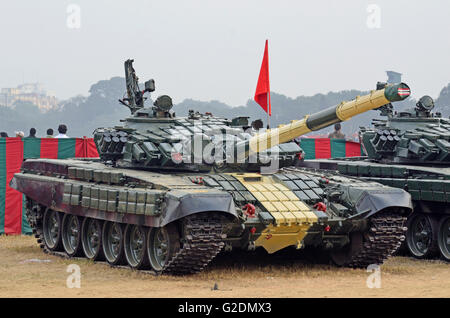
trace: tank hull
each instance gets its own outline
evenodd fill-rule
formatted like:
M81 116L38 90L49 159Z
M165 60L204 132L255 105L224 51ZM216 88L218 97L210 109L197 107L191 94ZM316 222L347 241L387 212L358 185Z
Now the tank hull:
M59 229L58 236L79 242L71 247L60 243L59 251L70 255L72 250L77 250L76 255L90 256L89 249L80 243L90 240L84 232L78 237L65 233L66 229L79 224L99 222L103 232L108 231L113 224L119 224L125 243L119 244L126 254L127 233L142 231L146 236L147 251L142 252L143 258L151 258L151 234L157 229L176 229L165 236L179 236L183 242L158 271L158 266L149 266L150 261L139 259L142 264L139 268L151 268L158 272L174 274L185 274L201 271L221 250L264 248L269 254L293 246L297 248L312 247L328 251L340 265L363 267L373 263L381 263L399 247L404 235L404 216L411 210L410 197L406 192L377 184L362 182L355 179L338 177L333 174L291 167L266 175L254 173L199 173L167 174L148 171L114 168L98 161L36 159L24 161L22 172L14 176L11 186L27 196L27 211L31 226L43 249L49 252L58 252L58 248L53 248L51 239L44 235L51 232L44 224L48 214L52 211ZM387 236L384 232L384 245L364 248L363 242L359 242L359 248L342 256L357 239L352 239L356 233L368 233L376 222L389 223L395 230ZM102 254L114 254L105 247L109 241L106 235ZM110 255L111 265L124 264L116 259ZM133 268L133 257L128 257L125 262ZM200 233L198 238L193 237L192 233Z
M377 163L364 158L354 158L350 159L328 159L308 160L302 163L301 166L338 172L343 175L357 177L364 180L376 182L389 186L399 188L409 192L413 201L414 213L410 214L407 221L408 229L405 242L406 248L409 254L417 258L427 258L439 256L445 260L450 261L450 248L448 242L448 229L450 213L450 168L442 165L431 166L423 165L424 166L395 163Z

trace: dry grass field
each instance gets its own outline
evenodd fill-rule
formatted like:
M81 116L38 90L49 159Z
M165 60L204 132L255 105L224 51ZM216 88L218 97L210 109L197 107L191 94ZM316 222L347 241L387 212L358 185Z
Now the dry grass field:
M387 261L381 268L381 289L369 289L365 283L369 274L364 270L356 270L336 267L324 264L312 264L303 260L275 257L254 257L250 254L243 254L238 257L222 256L217 259L201 274L181 277L159 276L138 272L125 268L114 268L102 263L94 263L81 259L71 260L45 254L39 249L33 237L25 236L0 236L0 297L396 297L450 297L450 265L437 260L429 261L421 261L406 257L395 257ZM68 264L78 264L81 269L81 288L66 288L66 281L69 273L66 272ZM212 290L217 282L218 290Z

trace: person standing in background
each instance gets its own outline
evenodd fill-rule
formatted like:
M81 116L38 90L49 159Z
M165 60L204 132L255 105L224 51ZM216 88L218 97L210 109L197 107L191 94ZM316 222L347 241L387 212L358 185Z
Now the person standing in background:
M22 131L17 131L15 132L16 136L17 137L24 138L24 132Z
M47 135L46 138L54 138L53 134L54 132L52 128L47 129L47 133L46 131Z
M344 135L341 131L341 125L340 123L336 123L334 126L335 131L329 134L328 137L328 138L335 139L345 139L345 133Z
M35 128L31 128L29 134L30 135L26 138L36 138L36 130Z
M58 129L59 134L54 138L69 138L66 134L67 130L67 126L64 124L60 124L58 128Z
M0 137L5 138L9 137L7 136L9 135L5 132L0 132Z

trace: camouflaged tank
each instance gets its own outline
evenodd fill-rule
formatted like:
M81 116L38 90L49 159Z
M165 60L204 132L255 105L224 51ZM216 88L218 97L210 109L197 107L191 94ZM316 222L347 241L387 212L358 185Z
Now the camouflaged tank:
M450 120L442 117L440 113L432 113L434 102L430 96L422 96L414 108L394 112L392 105L388 104L380 108L381 114L387 117L386 121L378 119L373 121L373 128L361 128L360 135L362 144L367 154L367 158L339 160L319 160L312 162L307 162L303 165L317 168L337 170L342 174L376 182L406 190L411 194L414 206L414 213L408 217L407 225L406 246L409 252L417 258L427 258L439 255L444 259L450 262ZM379 88L384 87L385 83L378 83Z
M258 125L249 125L246 116L229 120L191 111L188 117L178 117L171 111L172 103L170 97L165 95L158 97L151 108L144 108L145 93L154 91L154 80L149 80L141 92L131 59L125 62L128 98L119 101L131 109L132 116L122 121L122 126L97 129L93 135L101 160L60 160L40 159L26 160L20 173L16 173L10 185L26 195L28 219L41 246L46 251L84 257L93 260L105 260L112 265L126 264L135 269L150 269L158 273L183 274L201 271L221 250L264 248L270 254L294 245L298 249L309 247L328 250L337 264L358 267L381 263L399 247L404 236L405 215L411 210L410 194L402 190L331 173L293 167L302 156L302 150L293 140L300 135L334 124L366 111L403 98L399 93L407 85L397 84L327 109L271 130L257 132Z

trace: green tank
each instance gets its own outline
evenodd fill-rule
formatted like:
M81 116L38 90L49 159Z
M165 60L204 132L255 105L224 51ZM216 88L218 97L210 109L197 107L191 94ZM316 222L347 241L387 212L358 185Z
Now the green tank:
M187 117L177 117L173 111L171 98L166 95L157 97L152 107L144 107L145 94L155 91L155 81L147 81L141 91L131 60L126 60L125 65L127 97L119 101L130 109L132 116L123 120L120 126L95 129L94 139L100 156L99 160L74 160L31 159L24 162L20 173L15 174L10 185L26 195L28 219L40 245L47 252L85 257L95 261L105 260L112 265L126 264L135 269L150 269L157 273L184 274L199 272L219 253L239 249L250 251L260 248L273 253L292 246L298 249L307 247L327 251L337 264L355 267L364 267L370 264L380 264L400 246L406 230L404 223L412 207L410 196L406 191L329 172L294 167L304 154L293 140L298 136L350 118L358 114L404 98L400 92L409 87L402 83L389 86L290 123L271 130L257 131L260 124L249 124L248 117L238 117L231 120L191 111Z
M439 255L446 260L450 262L450 119L442 117L440 113L433 113L434 101L430 96L422 96L414 108L400 111L395 111L390 103L378 109L386 119L373 119L372 128L361 128L359 133L361 142L367 157L326 160L314 160L305 162L300 165L320 169L338 170L342 175L351 176L370 181L374 181L390 186L406 190L411 194L415 211L408 217L407 224L408 229L405 244L410 254L417 258L427 258ZM378 88L384 87L386 83L378 83Z

